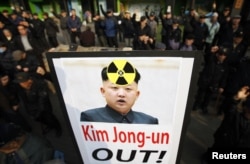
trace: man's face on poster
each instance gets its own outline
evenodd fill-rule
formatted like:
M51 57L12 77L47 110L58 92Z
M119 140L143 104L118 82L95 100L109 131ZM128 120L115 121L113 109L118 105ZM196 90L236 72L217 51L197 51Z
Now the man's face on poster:
M103 85L100 89L100 90L102 94L105 98L108 105L110 107L118 112L122 114L127 114L130 110L134 104L140 93L138 89L138 84L135 82L132 83L128 85L118 85L113 83L108 80L107 81L103 81Z

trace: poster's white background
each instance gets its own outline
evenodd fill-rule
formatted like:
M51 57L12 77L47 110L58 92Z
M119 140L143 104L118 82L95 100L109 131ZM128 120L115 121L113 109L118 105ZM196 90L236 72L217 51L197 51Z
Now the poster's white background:
M149 143L145 148L152 148L156 146L156 149L168 149L168 155L165 160L168 162L177 160L176 159L179 142L185 110L187 98L193 63L193 60L186 58L169 57L165 58L158 57L152 58L136 58L130 57L126 59L141 73L141 79L139 82L139 89L141 93L132 110L143 112L158 118L159 122L159 125L144 125L148 131L165 132L170 132L170 145L153 145ZM100 88L102 84L101 77L101 72L102 68L108 65L113 59L125 59L123 58L106 57L104 58L67 58L53 59L53 61L56 71L57 76L67 110L75 136L84 159L88 158L84 152L89 151L90 146L93 142L88 143L87 148L84 142L80 119L80 113L85 110L99 107L103 107L106 103L100 92ZM120 127L132 129L136 131L140 130L142 125L116 125ZM123 150L128 150L133 149L130 144L116 144L116 146L125 148ZM115 124L111 125L107 123L101 127L109 129L112 128ZM93 125L98 127L99 123L93 123ZM108 131L112 133L112 129Z

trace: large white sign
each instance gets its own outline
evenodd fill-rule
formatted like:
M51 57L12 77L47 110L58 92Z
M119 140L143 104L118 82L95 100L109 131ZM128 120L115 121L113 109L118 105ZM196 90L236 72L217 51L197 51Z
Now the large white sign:
M52 62L62 96L73 132L84 163L107 164L132 163L130 164L146 163L150 164L157 163L176 163L176 160L181 136L187 101L194 62L194 58L190 57L131 57L92 57L88 56L52 58ZM140 74L141 78L138 83L138 90L140 93L132 107L133 111L145 114L158 120L158 124L136 123L137 124L99 121L81 121L81 114L88 110L93 109L97 111L107 107L106 97L102 93L103 81L102 83L101 72L103 68L108 66L114 60L125 60L132 64ZM99 116L91 116L94 118Z

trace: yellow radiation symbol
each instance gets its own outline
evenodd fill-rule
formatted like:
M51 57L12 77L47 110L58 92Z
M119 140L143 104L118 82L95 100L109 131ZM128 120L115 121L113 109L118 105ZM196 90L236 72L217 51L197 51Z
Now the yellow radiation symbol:
M113 83L119 85L126 85L130 84L135 80L136 72L134 67L126 60L113 60L109 65L107 69L107 75L109 80Z

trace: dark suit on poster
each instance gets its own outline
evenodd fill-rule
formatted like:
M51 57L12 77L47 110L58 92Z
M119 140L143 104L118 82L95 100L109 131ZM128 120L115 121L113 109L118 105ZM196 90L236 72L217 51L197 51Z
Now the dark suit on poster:
M143 113L130 110L126 115L122 115L113 109L106 105L105 107L98 108L92 109L82 112L81 111L81 116L80 121L99 122L118 123L138 124L158 124L158 119Z

